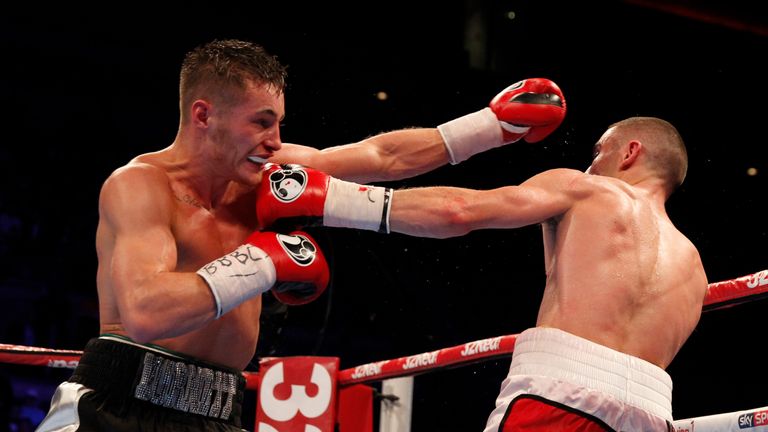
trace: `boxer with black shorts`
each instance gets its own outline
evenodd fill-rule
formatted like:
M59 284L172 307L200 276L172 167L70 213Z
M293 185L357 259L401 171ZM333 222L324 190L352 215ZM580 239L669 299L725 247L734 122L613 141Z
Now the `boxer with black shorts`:
M100 217L95 239L99 262L97 277L101 336L90 341L72 378L59 387L39 431L126 430L240 430L241 371L253 358L258 340L262 293L271 289L277 299L291 305L309 302L321 295L328 282L328 265L312 237L301 231L283 234L268 231L256 217L257 191L267 162L304 164L345 179L366 182L407 178L520 139L542 138L562 122L564 109L529 120L525 112L539 108L527 99L545 98L558 87L544 79L522 81L497 96L512 100L508 107L487 108L449 122L462 145L446 143L456 137L443 136L437 128L415 128L384 133L356 143L323 149L281 143L279 122L285 117L285 67L258 45L236 39L210 42L189 52L182 63L180 82L180 124L174 143L158 151L140 155L113 172L102 186L99 205ZM297 192L282 184L284 194Z

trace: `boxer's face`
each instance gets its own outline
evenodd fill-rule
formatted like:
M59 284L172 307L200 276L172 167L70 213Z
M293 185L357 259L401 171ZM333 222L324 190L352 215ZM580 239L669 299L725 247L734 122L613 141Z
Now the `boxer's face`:
M215 157L223 162L223 168L232 171L236 180L248 184L257 184L261 179L261 173L264 163L281 149L280 122L285 116L284 95L272 86L261 84L253 84L248 86L241 99L216 111L216 117L212 117L209 137L216 151Z
M613 129L609 129L598 141L593 148L593 161L586 171L587 174L609 176L614 176L617 170L620 156L619 148L613 134Z

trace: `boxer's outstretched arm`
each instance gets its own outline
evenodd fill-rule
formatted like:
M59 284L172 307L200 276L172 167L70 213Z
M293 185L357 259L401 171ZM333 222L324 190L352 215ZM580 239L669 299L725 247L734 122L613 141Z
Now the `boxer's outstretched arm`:
M535 176L518 186L510 186L489 190L477 190L449 187L428 187L394 191L390 216L390 231L414 236L440 238L460 236L477 229L492 229L515 228L544 222L564 213L578 201L591 193L586 174L573 170L557 169L544 172Z
M578 200L588 197L596 188L591 175L571 169L555 169L538 174L518 186L511 186L488 190L478 190L450 187L429 187L394 191L390 188L366 185L336 179L323 172L305 167L268 164L265 169L265 178L257 190L256 212L259 225L267 228L286 223L299 226L321 224L325 226L361 229L388 233L393 231L415 236L444 238L463 235L472 230L496 228L514 228L543 222L566 212ZM305 185L299 189L286 186L282 183Z
M438 130L434 128L416 128L399 130L380 134L355 143L331 147L321 150L293 144L283 144L283 148L269 161L280 163L296 163L314 168L341 179L363 183L394 180L412 177L435 169L449 162L449 156L442 138Z
M309 147L287 144L269 160L279 164L294 163L311 167L340 179L362 183L403 179L430 171L449 162L456 164L484 151L521 140L531 143L541 141L555 130L563 121L566 111L565 98L557 85L550 80L542 78L531 78L510 85L493 98L488 107L442 124L435 128L404 129L374 136L357 143L317 150Z

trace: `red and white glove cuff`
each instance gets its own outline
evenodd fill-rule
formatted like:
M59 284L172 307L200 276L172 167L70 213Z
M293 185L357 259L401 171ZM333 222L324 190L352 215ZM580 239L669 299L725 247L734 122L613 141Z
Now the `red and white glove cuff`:
M490 108L485 108L479 111L474 112L442 124L437 127L445 143L452 164L458 164L474 155L505 144L502 134L502 127L510 132L523 134L528 131L529 127L520 127L499 121L496 116Z
M392 188L363 185L332 178L329 182L327 195L324 207L323 220L323 225L330 227L340 227L361 229L389 233L389 217L391 205Z
M196 272L206 281L214 296L217 310L216 318L220 317L243 302L272 288L276 281L276 269L270 257L261 249L250 244L243 244L234 251L217 259L202 267Z

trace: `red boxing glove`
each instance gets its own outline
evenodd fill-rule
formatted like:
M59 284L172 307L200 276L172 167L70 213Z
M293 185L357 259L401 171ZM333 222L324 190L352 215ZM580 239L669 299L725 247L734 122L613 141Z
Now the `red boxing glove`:
M550 80L542 78L533 78L520 81L506 88L493 99L488 107L437 126L445 144L450 162L456 164L466 160L476 154L523 139L530 143L541 141L558 127L563 121L566 110L565 100L558 86Z
M562 122L566 113L566 101L560 88L551 80L544 78L532 78L523 80L511 85L494 97L489 106L499 120L503 130L503 138L505 143L517 141L522 137L527 143L533 143L541 141L555 130Z
M267 254L274 265L276 273L276 282L272 289L273 295L280 301L289 305L299 305L308 303L316 299L326 290L330 277L330 273L327 261L315 240L306 233L301 231L295 231L287 235L270 232L255 232L247 239L247 243L257 246Z
M256 215L260 228L269 228L279 219L283 225L293 222L293 227L321 224L328 191L330 176L322 172L291 164L281 165L269 163L264 166L262 179L257 190Z
M277 222L281 226L288 224L291 228L321 224L325 226L363 229L389 233L388 223L390 206L391 189L348 182L334 178L320 171L298 165L286 165L266 164L261 182L257 189L256 215L260 228L274 228Z
M279 300L289 304L303 304L318 298L326 288L329 280L328 263L312 238L305 233L297 231L287 235L270 232L255 232L237 249L203 266L196 272L208 285L214 297L217 319L244 302L271 289Z

